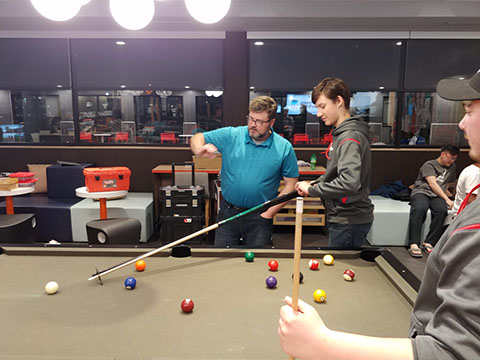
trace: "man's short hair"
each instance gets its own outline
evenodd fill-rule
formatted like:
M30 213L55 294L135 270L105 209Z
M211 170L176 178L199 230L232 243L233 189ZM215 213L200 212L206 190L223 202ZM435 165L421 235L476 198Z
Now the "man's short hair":
M351 92L348 86L342 79L331 77L327 77L320 82L312 91L312 101L315 105L322 93L330 100L336 100L337 96L341 96L344 100L345 108L348 110L350 106Z
M249 105L249 111L256 113L267 111L268 115L268 117L270 120L274 118L277 111L277 104L274 99L268 96L258 96L251 101Z
M441 153L443 152L447 152L453 156L457 156L460 152L460 150L457 146L449 144L445 144L441 149Z

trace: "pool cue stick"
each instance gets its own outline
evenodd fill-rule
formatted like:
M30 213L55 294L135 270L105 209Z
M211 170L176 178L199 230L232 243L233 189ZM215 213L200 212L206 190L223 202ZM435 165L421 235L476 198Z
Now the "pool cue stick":
M271 200L265 202L259 205L238 214L214 224L173 242L134 258L94 274L88 279L88 282L129 265L137 261L151 256L157 253L182 243L203 234L213 230L227 223L254 213L262 212L271 207L290 200L298 196L296 189L295 191L290 192ZM314 185L318 181L314 181L309 184Z
M296 311L298 311L299 285L300 279L299 271L300 272L301 247L302 239L302 231L303 209L303 197L297 197L296 202L295 232L294 247L294 256L293 279L292 302L292 308ZM289 360L293 360L296 359L292 356L289 356Z

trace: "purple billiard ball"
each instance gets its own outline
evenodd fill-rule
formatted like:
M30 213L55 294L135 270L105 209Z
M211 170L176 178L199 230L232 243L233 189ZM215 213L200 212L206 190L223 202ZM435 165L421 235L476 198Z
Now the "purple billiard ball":
M266 280L266 283L267 287L272 289L276 287L277 283L277 279L273 276L269 276Z

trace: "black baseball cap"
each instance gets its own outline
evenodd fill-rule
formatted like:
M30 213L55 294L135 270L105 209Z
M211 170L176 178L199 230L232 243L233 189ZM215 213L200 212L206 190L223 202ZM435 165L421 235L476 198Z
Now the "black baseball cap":
M447 100L461 101L464 100L476 100L480 99L480 70L469 79L450 78L441 80L437 85L437 92L439 96Z

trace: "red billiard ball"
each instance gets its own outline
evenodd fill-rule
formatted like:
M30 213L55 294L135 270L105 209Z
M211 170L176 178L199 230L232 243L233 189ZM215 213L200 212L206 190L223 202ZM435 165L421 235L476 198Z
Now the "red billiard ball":
M194 308L194 304L192 300L190 299L184 299L181 304L181 308L184 313L188 313L192 312Z
M309 268L312 270L318 270L319 266L319 261L317 259L313 259L309 261Z
M343 276L346 281L352 281L354 279L355 275L354 271L350 269L346 269L343 275Z
M271 271L276 271L278 269L279 265L277 261L275 260L270 260L268 264L269 267Z
M141 260L139 260L135 263L135 267L137 271L144 271L145 267L146 269L146 265L145 261Z

